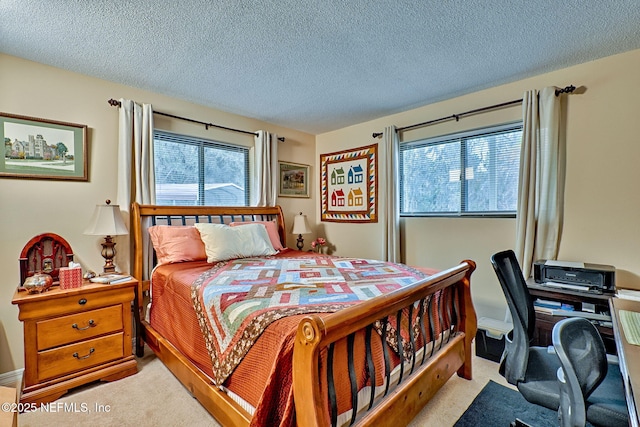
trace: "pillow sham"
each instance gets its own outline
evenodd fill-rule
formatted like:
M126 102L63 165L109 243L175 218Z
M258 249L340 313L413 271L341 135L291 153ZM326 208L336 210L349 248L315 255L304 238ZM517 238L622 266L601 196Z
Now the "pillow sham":
M156 225L148 228L149 235L157 256L158 265L190 261L205 260L207 257L204 244L201 239L200 234L196 228L192 226L178 226Z
M204 244L207 257L207 262L212 263L237 258L242 258L254 256L263 256L274 255L276 252L270 242L265 226L261 224L250 224L240 227L231 227L227 225L203 223L198 223L194 225L199 232L202 240Z
M228 225L232 226L232 227L250 224L263 224L265 227L271 244L276 251L280 251L286 248L282 245L278 231L277 223L274 221L248 221L246 222L233 222Z

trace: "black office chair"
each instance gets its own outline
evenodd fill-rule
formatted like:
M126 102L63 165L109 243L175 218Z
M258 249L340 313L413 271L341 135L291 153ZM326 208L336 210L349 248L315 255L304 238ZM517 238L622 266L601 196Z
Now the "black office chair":
M491 261L505 296L513 321L513 330L507 334L505 341L505 348L501 359L499 371L509 383L515 385L526 400L532 403L557 411L559 404L559 388L556 376L560 363L556 354L552 349L546 347L530 346L535 328L535 313L532 299L516 257L512 249L492 255Z
M571 427L584 426L588 422L595 426L612 427L630 425L622 378L617 364L608 363L604 343L596 327L589 321L583 318L567 318L555 324L552 334L553 345L561 363L561 367L557 373L560 391L560 402L559 415L561 427Z

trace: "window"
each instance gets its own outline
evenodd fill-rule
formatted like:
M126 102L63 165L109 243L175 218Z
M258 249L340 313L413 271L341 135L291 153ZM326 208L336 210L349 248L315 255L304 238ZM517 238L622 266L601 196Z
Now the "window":
M523 125L519 123L488 128L447 136L400 144L400 213L405 216L418 215L468 215L473 216L514 215L517 208L517 200L520 150Z
M221 206L249 206L249 148L155 130L154 140L155 171L156 187L156 203L160 205L198 205Z

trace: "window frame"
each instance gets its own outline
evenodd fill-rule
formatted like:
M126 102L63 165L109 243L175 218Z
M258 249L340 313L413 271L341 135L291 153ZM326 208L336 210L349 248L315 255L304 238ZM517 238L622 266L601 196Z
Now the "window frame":
M510 211L471 211L462 210L466 202L468 183L465 176L467 166L466 159L466 146L464 140L489 134L509 132L518 130L522 132L523 128L523 121L520 120L511 122L442 135L403 142L400 142L399 153L399 162L398 185L400 217L438 217L461 218L515 218L518 210ZM415 212L407 213L402 211L403 186L401 169L403 152L416 146L416 148L445 143L448 141L454 142L456 139L460 145L460 183L461 181L459 212Z
M193 146L197 148L198 157L197 161L198 169L198 188L197 192L198 196L197 201L202 203L195 204L192 206L221 206L204 204L205 198L205 152L207 148L227 150L228 151L240 152L244 154L245 175L244 180L245 189L244 200L244 205L234 205L237 206L250 206L252 185L251 187L251 155L252 147L224 142L186 134L181 134L159 129L154 129L154 174L156 161L155 154L155 143L158 136L166 142L176 143Z

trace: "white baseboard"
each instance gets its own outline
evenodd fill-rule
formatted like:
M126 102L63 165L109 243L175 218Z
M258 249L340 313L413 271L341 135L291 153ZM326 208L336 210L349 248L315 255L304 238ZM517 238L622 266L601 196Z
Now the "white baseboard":
M2 374L0 374L0 386L10 387L17 388L21 388L19 387L22 381L22 377L24 369L20 369Z

